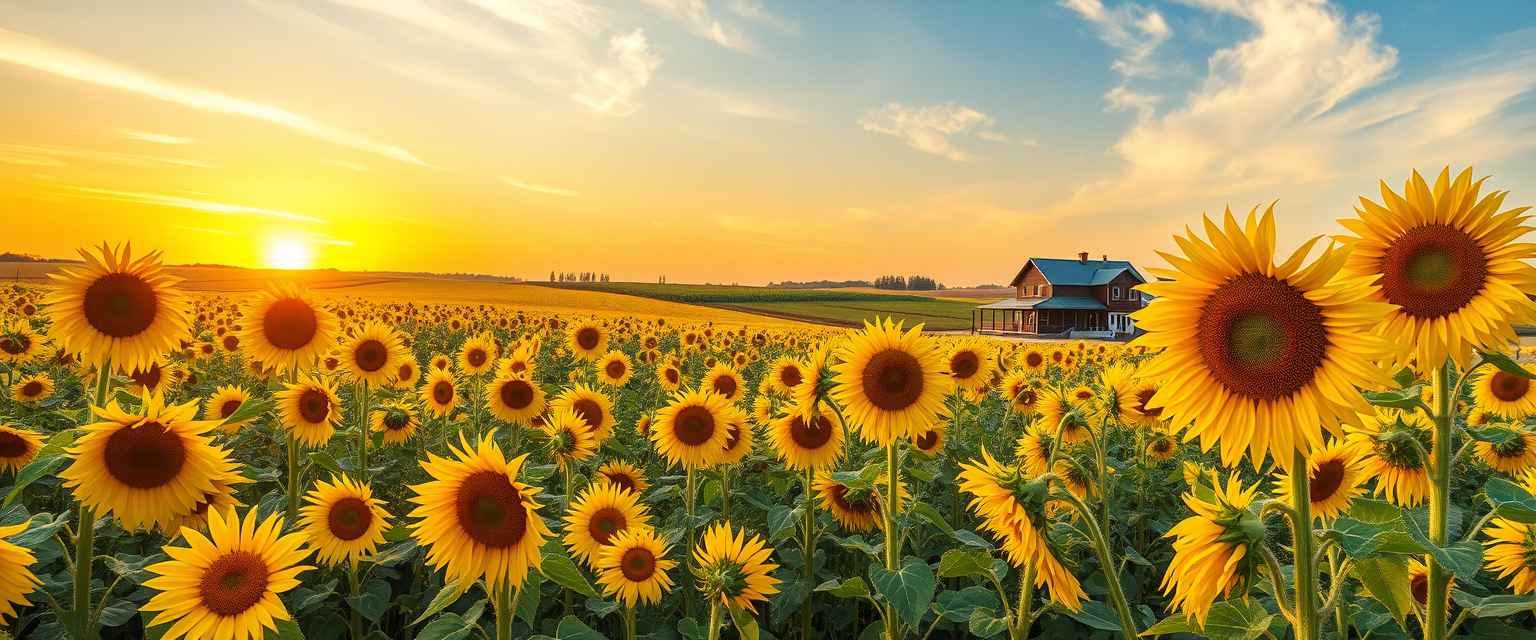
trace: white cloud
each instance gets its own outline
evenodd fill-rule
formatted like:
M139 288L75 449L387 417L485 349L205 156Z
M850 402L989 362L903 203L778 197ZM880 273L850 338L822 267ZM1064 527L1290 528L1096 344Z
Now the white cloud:
M725 90L695 86L682 82L682 87L698 101L727 114L745 118L767 120L796 121L801 118L801 113L795 108L764 99Z
M799 25L795 22L772 13L765 8L762 3L755 0L733 0L728 4L732 12L743 18L756 23L761 24L785 33L798 34L800 30Z
M196 139L190 138L137 130L131 129L121 129L117 132L126 138L143 142L148 142L157 144L174 145L183 145L195 143Z
M576 197L581 194L577 191L544 185L522 181L509 177L502 177L501 180L506 184L515 188L536 193L561 197Z
M754 48L752 44L736 31L729 29L713 16L708 3L704 0L641 0L646 4L651 6L666 15L682 23L691 33L725 47L745 52L752 52Z
M863 130L895 136L912 148L957 161L970 160L970 154L956 147L952 141L953 137L973 133L984 139L999 141L1007 137L989 129L995 124L993 118L975 109L951 102L919 107L893 102L867 112L857 122Z
M94 162L139 168L189 167L207 169L217 168L212 164L197 160L182 158L103 151L50 144L18 144L0 143L0 157L31 159L46 157L56 162L46 163L15 161L19 164L36 164L40 166L66 166L64 159L77 161Z
M0 29L0 60L39 71L105 87L126 91L200 110L255 119L282 126L324 141L391 158L401 162L425 166L424 162L405 149L377 141L285 109L167 80L155 75L21 33Z
M1121 55L1110 65L1122 78L1121 83L1106 94L1105 98L1113 109L1134 111L1142 118L1150 117L1158 102L1158 97L1144 94L1132 89L1129 82L1136 78L1154 78L1163 75L1163 71L1152 59L1160 46L1172 37L1173 31L1160 12L1130 2L1116 7L1106 7L1101 0L1059 0L1061 5L1073 11L1095 26L1100 39L1119 51Z
M200 211L210 213L233 216L254 216L274 218L295 222L316 223L325 223L329 221L314 216L282 210L227 203L148 192L130 191L82 186L64 185L63 188L69 196L85 199L124 202Z
M641 108L636 95L648 85L655 71L662 63L662 57L652 49L643 30L638 29L625 35L615 36L610 40L609 53L610 59L609 63L596 69L588 76L581 89L571 95L573 99L597 113L619 117L628 116Z

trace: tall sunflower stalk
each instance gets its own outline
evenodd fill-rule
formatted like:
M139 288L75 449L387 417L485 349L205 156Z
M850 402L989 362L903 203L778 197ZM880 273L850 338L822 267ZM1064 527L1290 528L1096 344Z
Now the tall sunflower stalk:
M91 587L94 558L94 526L96 519L95 510L82 502L78 506L77 529L75 533L73 600L69 625L73 637L79 640L88 640L97 637L96 628L91 624L92 614ZM92 398L94 405L104 405L110 392L113 380L111 359L109 358L100 364ZM105 600L111 593L104 593L102 606L105 607ZM87 407L87 422L91 409Z

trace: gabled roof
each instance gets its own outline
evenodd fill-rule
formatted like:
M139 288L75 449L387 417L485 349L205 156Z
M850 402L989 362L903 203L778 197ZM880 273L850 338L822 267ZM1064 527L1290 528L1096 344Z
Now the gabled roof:
M1041 298L1007 299L984 305L979 305L979 309L997 309L1004 310L1023 309L1046 310L1104 310L1108 307L1102 302L1091 297L1075 296L1054 296L1050 298Z
M1138 282L1147 282L1130 262L1121 260L1089 260L1085 262L1074 259L1062 259L1030 257L1009 285L1017 286L1032 263L1052 285L1084 286L1095 286L1107 284L1123 272L1129 271Z

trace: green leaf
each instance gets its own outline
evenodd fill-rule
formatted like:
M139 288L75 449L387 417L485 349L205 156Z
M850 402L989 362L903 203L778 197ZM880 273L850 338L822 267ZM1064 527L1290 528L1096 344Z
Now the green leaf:
M994 549L995 545L978 535L972 531L964 529L955 529L951 535L956 541L971 547L988 550Z
M233 414L223 420L222 425L234 424L254 419L272 410L277 404L275 400L269 399L256 399L252 398L243 402Z
M1249 598L1246 602L1239 600L1229 600L1218 603L1212 607L1207 617L1203 631L1206 636L1212 640L1254 640L1264 634L1269 628L1274 616L1266 611L1256 599Z
M1145 637L1153 637L1162 635L1182 633L1198 633L1190 624L1186 617L1182 614L1176 614L1164 618L1141 632L1138 636Z
M1502 477L1493 477L1484 486L1484 493L1500 517L1528 524L1536 522L1536 497L1532 496L1520 485Z
M1414 600L1409 587L1409 580L1406 562L1401 557L1389 556L1355 558L1353 572L1365 588L1368 594L1382 604L1399 626L1406 629L1405 622L1406 616L1413 611Z
M803 509L799 507L791 508L781 505L777 505L769 512L767 522L768 522L769 542L775 541L786 538L793 534L796 526L803 515Z
M968 622L967 627L971 634L981 638L990 638L998 635L1007 630L1007 621L997 617L985 611L977 609L971 612Z
M275 640L304 640L305 637L297 622L293 620L280 620L275 622L276 630L276 636Z
M1118 620L1118 615L1102 602L1088 600L1079 611L1073 612L1069 610L1062 609L1068 616L1089 627L1100 630L1109 631L1121 631L1121 626Z
M937 575L941 578L951 578L985 576L991 572L993 558L990 554L984 551L972 549L949 549L942 554L938 567Z
M740 640L759 640L760 635L758 625L753 615L737 605L733 604L729 608L730 617L739 634Z
M1464 608L1474 617L1495 618L1508 616L1528 611L1536 610L1536 594L1515 595L1499 594L1482 597L1477 597L1462 591L1453 589L1452 596L1456 603Z
M440 612L458 599L466 589L460 586L456 580L449 580L430 602L426 610L410 624L415 625Z
M944 591L939 594L934 605L934 611L946 619L956 623L968 623L973 611L980 610L991 613L1002 609L1001 604L995 592L990 589L979 586L971 586L958 591Z
M585 576L564 551L557 546L552 545L545 549L540 569L541 573L547 578L563 587L589 597L598 597L597 593Z
M1505 373L1533 380L1536 380L1536 375L1518 364L1513 360L1504 354L1495 352L1484 352L1480 351L1479 353L1482 358Z
M378 622L385 610L389 607L391 591L389 583L383 580L373 580L364 585L364 593L354 596L348 596L347 603L364 618L371 622Z
M1332 527L1332 534L1338 536L1339 547L1352 558L1366 557L1378 553L1395 553L1408 554L1423 553L1423 549L1408 535L1402 521L1403 510L1384 501L1368 499L1357 499L1347 515L1338 519Z
M873 478L878 475L878 467L871 465L857 471L841 471L830 474L831 480L843 485L850 490L867 490L873 488ZM866 477L865 472L870 470L874 470Z
M1374 405L1405 410L1413 410L1422 402L1418 387L1413 388L1380 392L1367 391L1363 392L1365 399L1370 403Z
M825 592L839 598L861 598L868 597L871 593L863 578L854 576L840 582L835 579L829 580L815 587L815 592Z
M444 613L422 628L420 632L415 636L416 640L461 640L468 637L473 631L473 626L458 615L453 613Z
M325 469L334 476L339 476L345 473L339 462L330 454L324 451L315 451L308 454L309 458L312 463Z
M32 460L17 473L13 485L0 506L9 506L25 488L42 477L53 475L68 459L64 452L68 447L72 446L79 434L80 429L69 429L53 434Z
M1413 512L1404 511L1401 517L1408 535L1443 566L1449 569L1458 579L1474 582L1482 564L1482 547L1478 542L1470 540L1454 542L1446 547L1438 547L1431 542Z
M891 571L879 564L870 564L868 572L870 583L896 610L908 626L915 627L920 623L934 596L936 585L934 574L928 564L920 559L908 556L899 571Z
M566 615L558 624L555 636L557 640L608 640L605 636L589 627L574 615Z
M955 530L934 507L928 503L919 501L910 506L911 511L928 522L947 534L952 534Z
M539 610L540 602L542 596L541 589L544 580L540 574L534 572L529 574L526 581L519 591L515 605L516 617L522 619L531 626L535 626Z

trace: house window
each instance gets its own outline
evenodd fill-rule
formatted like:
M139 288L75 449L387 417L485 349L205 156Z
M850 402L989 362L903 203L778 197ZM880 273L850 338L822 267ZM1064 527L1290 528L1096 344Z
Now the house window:
M1121 300L1122 296L1122 289L1119 287L1111 287L1111 300Z

